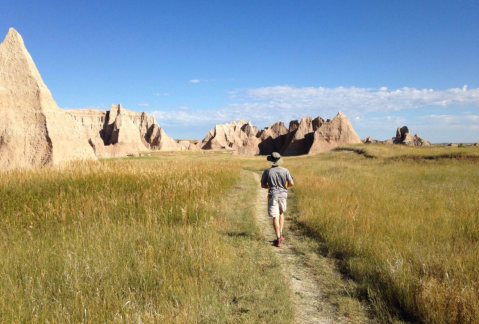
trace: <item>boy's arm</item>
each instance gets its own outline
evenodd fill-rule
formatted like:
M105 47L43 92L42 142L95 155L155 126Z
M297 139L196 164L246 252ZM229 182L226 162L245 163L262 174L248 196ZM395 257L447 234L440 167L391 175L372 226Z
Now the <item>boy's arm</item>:
M294 183L292 175L291 175L288 170L287 175L287 188L295 186L294 185Z
M262 175L261 182L260 180L261 186L261 188L268 189L269 187L268 188L267 177L267 171L264 171Z

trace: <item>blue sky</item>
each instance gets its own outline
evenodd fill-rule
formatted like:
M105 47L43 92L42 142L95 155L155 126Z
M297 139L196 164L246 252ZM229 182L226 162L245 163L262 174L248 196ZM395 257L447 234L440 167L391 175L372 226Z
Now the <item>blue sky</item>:
M278 120L287 123L302 116L333 118L339 110L346 114L361 138L369 136L383 140L393 137L397 127L407 125L411 131L432 142L479 142L479 1L358 1L282 0L202 1L31 1L17 0L0 2L0 34L13 27L20 33L44 80L60 107L109 109L110 105L120 103L127 109L151 113L170 137L202 139L215 124L243 118L262 128Z

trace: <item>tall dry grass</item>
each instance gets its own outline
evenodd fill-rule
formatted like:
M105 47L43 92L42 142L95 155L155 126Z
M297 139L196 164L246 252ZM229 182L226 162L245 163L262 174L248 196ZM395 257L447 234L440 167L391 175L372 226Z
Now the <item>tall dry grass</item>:
M238 164L221 161L165 158L163 162L157 159L123 160L109 160L96 163L77 163L60 170L50 169L1 172L0 180L0 322L65 323L109 322L134 323L184 323L243 322L245 318L258 317L260 311L251 306L262 296L270 297L268 293L257 292L243 309L248 309L249 314L243 314L234 301L235 294L241 294L243 287L252 291L251 285L257 286L258 276L239 278L237 273L252 273L254 258L232 259L237 250L222 231L232 225L229 220L222 216L220 201L238 180L240 169ZM277 302L270 311L279 315L265 316L261 322L280 321Z
M479 150L477 146L471 146L451 147L443 145L434 145L427 147L419 147L403 145L370 144L369 144L352 144L341 146L335 149L336 151L347 150L354 150L361 154L365 154L369 157L374 157L397 160L406 159L433 159L444 158L467 159L475 159L479 158Z
M355 153L337 153L288 159L285 164L293 174L296 185L294 191L301 222L309 232L323 242L323 252L341 258L343 270L363 285L363 293L371 299L384 319L391 322L398 318L427 323L479 323L479 170L477 160L455 159L422 160L412 159L394 160L394 148L379 147L374 150L384 153L371 160ZM423 155L430 155L430 149L422 150ZM414 154L420 155L420 150L414 150Z

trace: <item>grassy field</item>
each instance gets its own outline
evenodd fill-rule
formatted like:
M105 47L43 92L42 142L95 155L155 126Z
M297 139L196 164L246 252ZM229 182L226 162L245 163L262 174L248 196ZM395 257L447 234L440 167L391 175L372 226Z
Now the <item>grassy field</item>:
M321 252L340 259L342 270L358 282L363 292L374 304L384 320L392 322L398 319L428 323L479 323L479 179L478 158L452 158L459 152L461 156L478 156L478 148L451 148L447 147L411 148L400 146L373 145L360 147L359 155L342 150L335 153L286 159L286 165L294 175L296 184L295 195L300 216L299 221L308 233L322 242Z
M116 322L121 323L242 323L289 323L293 313L286 299L273 298L280 290L287 295L287 290L274 274L278 266L275 259L260 246L250 209L232 210L230 206L250 200L252 181L240 176L241 170L239 163L226 162L224 157L174 155L166 154L160 159L155 157L138 159L108 160L96 163L78 163L61 170L50 169L0 172L0 321L7 323L88 323Z
M356 145L347 145L336 148L335 151L351 150L369 157L373 157L385 159L398 160L407 160L428 159L432 160L443 159L468 159L473 160L479 158L479 150L477 146L450 147L442 145L435 145L427 147L417 147L402 145L388 145L382 144L370 145L358 144Z
M132 158L73 164L69 168L0 172L0 322L57 323L103 322L134 323L290 323L294 314L288 299L290 291L278 274L278 260L268 252L253 221L253 203L256 185L248 170L259 171L267 167L264 157L233 156L219 152L162 152L150 157ZM310 239L319 242L319 252L337 259L342 272L355 280L358 296L372 302L382 322L479 323L479 179L477 147L450 147L410 148L402 146L369 145L348 147L327 154L285 158L284 166L291 170L296 184L292 193L297 221Z

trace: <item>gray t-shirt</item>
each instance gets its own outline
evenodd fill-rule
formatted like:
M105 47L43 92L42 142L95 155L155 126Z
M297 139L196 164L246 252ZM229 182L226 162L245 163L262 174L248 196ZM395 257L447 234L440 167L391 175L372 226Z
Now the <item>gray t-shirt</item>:
M269 198L287 198L287 183L293 179L288 169L280 167L273 167L264 171L261 180L261 184L269 186Z

